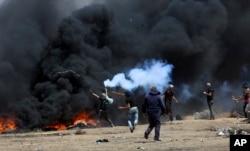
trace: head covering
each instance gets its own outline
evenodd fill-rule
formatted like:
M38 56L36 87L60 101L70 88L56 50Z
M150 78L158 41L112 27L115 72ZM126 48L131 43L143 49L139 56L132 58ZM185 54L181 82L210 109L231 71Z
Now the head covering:
M152 86L151 89L152 90L157 90L157 87L156 86Z
M211 86L211 83L208 82L206 85L209 86Z
M172 84L169 85L170 88L174 88L174 85Z
M243 88L248 88L248 87L247 83L244 83L242 87Z
M125 96L130 96L132 94L127 90L124 92Z

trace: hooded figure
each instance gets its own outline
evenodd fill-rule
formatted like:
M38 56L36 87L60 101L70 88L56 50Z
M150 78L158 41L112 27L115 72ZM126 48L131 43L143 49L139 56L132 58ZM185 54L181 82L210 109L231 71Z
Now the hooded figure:
M144 101L142 105L142 110L144 117L147 115L149 125L144 134L144 138L145 136L146 140L153 129L154 127L155 129L155 133L154 140L157 141L162 141L159 139L160 135L160 126L161 128L160 116L166 112L166 109L163 101L161 97L160 93L155 86L153 86L150 91L145 97Z

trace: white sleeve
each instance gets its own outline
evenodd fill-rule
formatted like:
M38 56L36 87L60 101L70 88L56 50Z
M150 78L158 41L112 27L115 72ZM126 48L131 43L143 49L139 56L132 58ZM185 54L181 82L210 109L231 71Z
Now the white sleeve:
M113 99L108 97L107 95L106 98L111 105L113 103Z

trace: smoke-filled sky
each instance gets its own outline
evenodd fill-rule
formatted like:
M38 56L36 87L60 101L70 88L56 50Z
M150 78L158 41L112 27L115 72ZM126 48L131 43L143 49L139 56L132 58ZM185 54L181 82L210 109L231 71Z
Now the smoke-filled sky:
M241 84L250 81L249 75L250 33L250 2L246 0L237 1L233 0L139 0L135 1L131 0L118 1L114 0L83 0L0 0L0 114L6 114L13 113L17 115L17 120L20 127L31 128L42 127L56 120L67 123L78 113L84 110L88 110L95 115L97 110L98 101L89 94L89 90L99 93L103 90L104 80L111 79L118 73L128 74L132 69L141 65L148 60L154 60L173 65L171 72L168 77L175 86L175 94L181 103L175 106L174 112L181 114L189 114L206 109L205 98L202 94L206 82L211 82L215 90L215 107L217 111L231 111L233 107L241 109L241 104L237 104L231 101L231 95L241 95ZM134 92L140 105L143 94ZM115 102L114 106L123 104L123 100ZM114 113L112 119L118 119ZM154 79L159 79L156 74ZM115 113L116 109L110 112Z

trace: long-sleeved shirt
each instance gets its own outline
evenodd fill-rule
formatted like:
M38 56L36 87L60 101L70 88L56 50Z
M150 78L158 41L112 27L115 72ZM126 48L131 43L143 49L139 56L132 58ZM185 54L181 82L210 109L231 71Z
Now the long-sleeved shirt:
M160 95L160 92L156 90L151 90L145 97L144 101L142 105L142 111L143 113L150 112L159 112L161 109L161 113L165 113L166 111L166 109L162 99Z

